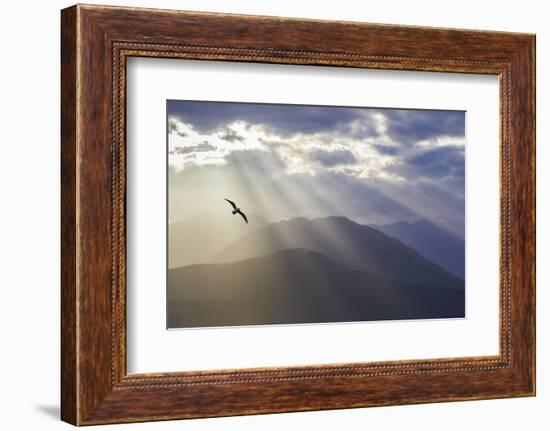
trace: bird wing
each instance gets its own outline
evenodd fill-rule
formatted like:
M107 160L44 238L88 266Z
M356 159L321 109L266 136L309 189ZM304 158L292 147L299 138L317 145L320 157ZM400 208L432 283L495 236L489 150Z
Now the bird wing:
M223 199L225 200L231 204L234 210L235 209L236 211L237 207L236 204L232 201L226 198Z
M238 212L243 218L248 225L248 221L246 216L243 212L239 210Z

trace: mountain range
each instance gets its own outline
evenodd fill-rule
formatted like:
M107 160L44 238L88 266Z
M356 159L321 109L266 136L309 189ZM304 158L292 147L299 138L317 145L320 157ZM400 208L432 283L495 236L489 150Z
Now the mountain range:
M264 255L291 248L302 248L319 252L351 269L362 270L387 277L405 280L411 283L422 283L432 285L460 286L462 281L422 256L412 248L374 228L356 223L344 217L328 217L314 219L296 218L269 224L240 237L222 250L214 259L218 263L236 261Z
M275 324L361 321L464 317L464 289L439 285L413 284L361 270L350 269L345 265L317 252L305 249L287 249L267 255L225 264L200 264L170 270L168 276L168 327L199 327Z
M447 230L432 222L426 219L422 219L414 222L408 222L404 221L392 224L382 225L368 225L382 232L399 240L405 244L413 248L426 258L439 265L446 270L463 279L465 275L465 243L463 239L454 235Z
M369 320L420 319L438 317L464 317L464 281L400 240L386 234L380 229L356 223L344 217L329 217L313 219L298 218L271 223L256 219L253 226L241 225L232 230L203 218L184 221L169 227L170 268L168 274L168 327L190 327L331 322ZM177 257L171 255L183 247L184 253Z

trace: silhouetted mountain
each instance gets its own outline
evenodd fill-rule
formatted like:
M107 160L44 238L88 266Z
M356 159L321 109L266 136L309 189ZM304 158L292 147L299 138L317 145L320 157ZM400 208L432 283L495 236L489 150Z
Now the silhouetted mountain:
M439 266L423 257L413 249L399 241L371 227L358 224L344 217L328 217L310 220L302 218L296 218L271 224L242 236L221 251L216 258L216 263L236 261L269 254L291 248L303 248L322 253L334 261L342 264L349 269L361 270L406 282L432 286L463 287L463 281L449 273Z
M240 217L234 217L230 214L212 214L206 213L191 218L171 223L168 226L169 268L177 267L200 263L211 263L216 254L224 247L242 235L265 225L265 221L260 217L253 214L249 216L249 224L244 223Z
M426 258L439 265L446 270L464 279L465 271L465 244L463 240L455 236L439 226L425 219L422 219L412 223L406 222L384 225L369 225L372 227L381 231L386 234L395 238L407 245L413 248Z
M406 283L364 271L347 269L345 265L317 252L304 249L287 249L273 254L232 263L218 264L203 264L171 269L168 274L168 324L169 328L245 325L278 324L410 319L444 318L464 317L464 289Z

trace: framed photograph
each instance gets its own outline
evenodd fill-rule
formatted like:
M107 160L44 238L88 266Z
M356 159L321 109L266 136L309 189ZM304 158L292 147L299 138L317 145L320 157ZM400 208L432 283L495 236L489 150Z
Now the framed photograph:
M535 35L524 34L81 5L62 10L62 153L62 349L61 416L65 422L84 425L527 396L535 395Z

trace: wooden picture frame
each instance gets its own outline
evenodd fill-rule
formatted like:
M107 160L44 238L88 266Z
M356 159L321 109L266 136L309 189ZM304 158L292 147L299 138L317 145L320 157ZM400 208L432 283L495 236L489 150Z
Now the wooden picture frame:
M526 396L535 395L535 36L527 34L384 25L158 10L78 5L62 10L61 177L62 238L61 419L75 425L82 425L406 404ZM128 57L135 56L403 70L455 72L499 75L500 81L501 212L500 323L500 354L495 356L236 370L142 374L126 374L125 268L125 64Z

